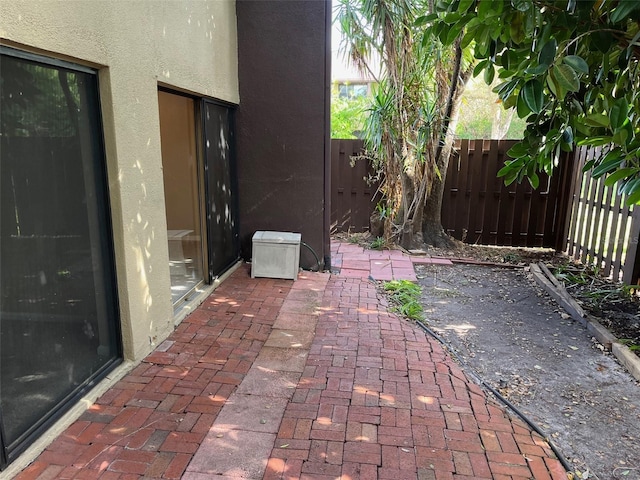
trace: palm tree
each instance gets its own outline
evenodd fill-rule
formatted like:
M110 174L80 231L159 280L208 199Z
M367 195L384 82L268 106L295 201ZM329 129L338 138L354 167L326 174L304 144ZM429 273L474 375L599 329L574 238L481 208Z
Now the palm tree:
M384 237L387 242L397 242L405 248L412 248L425 242L434 245L450 244L451 240L442 229L440 213L445 175L452 150L453 138L461 94L472 71L472 65L464 60L459 38L449 47L443 47L435 29L424 26L435 17L433 2L418 0L338 0L336 16L342 29L344 38L343 49L359 69L377 78L377 86L365 128L366 156L371 159L380 176L384 204ZM372 67L377 58L381 63L381 73L376 72Z

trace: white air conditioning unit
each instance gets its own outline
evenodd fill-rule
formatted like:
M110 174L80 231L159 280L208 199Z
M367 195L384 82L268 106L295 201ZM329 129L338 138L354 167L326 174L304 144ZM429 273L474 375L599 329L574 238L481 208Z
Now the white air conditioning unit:
M252 278L259 277L287 279L296 280L298 273L300 252L301 234L288 232L258 231L253 235L252 242L252 263L251 274Z

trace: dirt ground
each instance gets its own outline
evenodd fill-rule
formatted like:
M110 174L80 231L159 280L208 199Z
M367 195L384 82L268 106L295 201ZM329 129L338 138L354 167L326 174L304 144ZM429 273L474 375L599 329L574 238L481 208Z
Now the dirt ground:
M429 249L430 254L451 257L461 257L507 265L511 264L524 266L543 261L564 285L568 292L589 313L594 316L619 339L628 345L640 357L640 288L623 288L609 279L603 278L593 268L577 264L565 255L557 253L549 249L530 249L503 247L493 247L458 244L454 250L443 250Z
M501 250L497 257L490 249L486 260L522 264L522 269L458 264L453 266L417 266L416 270L423 293L422 301L425 311L425 323L447 341L461 362L498 390L544 431L579 473L579 478L616 479L640 479L640 384L600 345L591 337L584 327L570 318L534 281L524 266L535 260L530 252L520 259L519 252ZM554 263L554 253L539 251L534 257Z

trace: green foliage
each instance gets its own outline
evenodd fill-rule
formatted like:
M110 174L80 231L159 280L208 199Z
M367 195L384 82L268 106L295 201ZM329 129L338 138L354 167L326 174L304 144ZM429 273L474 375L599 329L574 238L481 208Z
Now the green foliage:
M620 343L627 346L632 351L640 351L640 345L634 344L633 340L631 339L620 339L619 342Z
M395 280L393 281L385 282L383 286L384 290L389 294L392 301L395 305L394 310L406 317L413 320L423 320L423 309L420 303L421 291L419 285L406 280Z
M377 237L372 241L370 242L369 247L372 249L377 250L381 250L385 247L386 243L383 237Z
M558 164L562 152L572 151L575 145L607 146L601 156L590 161L585 167L595 177L605 177L608 185L618 184L618 191L625 195L627 204L640 204L640 42L640 1L608 0L440 0L438 4L438 19L432 18L426 28L439 36L442 41L451 43L459 33L463 32L462 46L472 48L477 64L474 70L476 77L482 73L487 84L497 78L502 82L494 88L505 108L515 107L518 114L527 124L523 140L510 151L511 159L499 173L507 184L527 178L534 187L538 184L537 171L551 173Z
M43 65L32 64L7 56L2 59L3 76L0 85L0 107L2 111L0 118L0 134L9 137L35 137L45 135L51 137L72 137L77 135L82 89L81 74L76 73Z
M339 96L337 87L334 85L332 89L331 106L331 138L340 139L348 139L357 138L359 133L363 131L365 122L368 114L367 111L370 105L371 99L367 97L343 98Z

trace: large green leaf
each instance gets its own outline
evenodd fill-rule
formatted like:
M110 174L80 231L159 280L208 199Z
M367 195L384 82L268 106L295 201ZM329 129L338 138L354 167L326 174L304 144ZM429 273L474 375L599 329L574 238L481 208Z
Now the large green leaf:
M598 178L604 174L612 172L617 169L624 160L624 159L620 151L615 150L610 152L603 158L602 162L593 169L592 173L592 177Z
M529 145L522 142L519 142L514 145L507 151L507 155L512 158L515 159L525 156L529 153Z
M551 68L550 74L564 90L571 92L575 92L579 90L580 86L579 78L574 70L570 66L563 64L558 65L553 65Z
M484 73L484 79L487 85L489 85L493 82L495 74L495 69L492 63L489 63Z
M611 136L591 136L581 140L576 143L581 146L600 146L607 145L611 143Z
M467 11L471 6L473 4L474 0L460 0L458 7L458 11L463 13Z
M597 127L608 127L610 123L609 116L602 114L597 114L593 113L595 114L590 114L585 117L584 123L590 126Z
M518 11L518 15L511 19L511 22L509 22L509 28L508 32L512 41L516 44L522 43L526 37L526 33L524 29L523 22L523 14Z
M621 0L618 4L614 11L610 14L610 19L612 23L617 23L627 18L631 12L635 10L640 9L640 3L636 0Z
M611 128L615 130L621 128L627 119L628 111L629 106L626 98L623 97L616 100L613 104L609 113L610 124Z
M558 81L551 73L547 77L547 84L550 90L558 99L562 101L566 97L567 91Z
M524 96L522 88L517 98L516 107L516 114L521 118L525 118L532 112L524 98Z
M525 83L521 90L521 94L525 103L533 113L540 113L544 104L543 85L538 79L532 79Z
M478 17L482 19L488 16L492 13L493 2L490 0L483 0L479 2L478 1L477 11Z
M640 203L640 191L637 191L628 196L625 202L628 205L639 205Z
M628 195L634 194L632 193L636 192L640 192L640 178L634 178L636 179L631 179L626 182L622 186L619 190L619 192Z
M632 168L626 167L628 168L622 168L608 175L605 181L605 185L609 187L613 186L616 182L629 176L638 173L638 168Z
M596 30L591 33L591 45L594 50L598 50L603 53L607 53L615 42L613 35L608 31Z
M439 18L438 14L435 13L427 15L421 16L417 18L416 19L414 23L415 26L422 26L426 24L430 23Z
M540 75L544 73L549 69L549 65L547 64L541 64L533 68L528 68L524 70L524 73L530 75Z
M473 76L476 77L484 70L489 63L489 60L482 60L475 66L473 72Z
M612 137L612 142L618 145L626 145L627 141L629 138L629 133L627 129L621 128L622 129L618 129Z
M575 72L579 73L588 74L589 72L589 67L586 61L581 57L577 55L569 55L563 58L563 62L571 67Z

